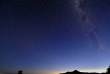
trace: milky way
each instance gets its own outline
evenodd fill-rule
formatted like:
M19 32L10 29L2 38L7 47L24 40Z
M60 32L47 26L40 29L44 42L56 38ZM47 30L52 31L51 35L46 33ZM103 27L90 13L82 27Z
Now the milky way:
M73 0L73 3L74 9L77 13L79 19L77 20L79 21L81 25L82 31L84 33L85 37L87 37L90 41L92 35L94 38L95 38L99 49L102 49L103 43L102 45L102 41L98 34L95 30L97 25L93 23L91 19L89 17L87 12L88 8L85 6L89 3L87 1L81 0Z

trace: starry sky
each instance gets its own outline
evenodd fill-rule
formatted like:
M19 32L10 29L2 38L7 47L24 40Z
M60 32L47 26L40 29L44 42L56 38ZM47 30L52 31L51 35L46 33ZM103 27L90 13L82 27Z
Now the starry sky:
M18 70L22 70L26 74L58 74L62 72L71 71L75 70L76 69L80 71L92 72L105 72L107 67L110 65L110 57L109 59L110 53L110 4L110 0L57 0L0 0L0 74L18 73L17 72Z

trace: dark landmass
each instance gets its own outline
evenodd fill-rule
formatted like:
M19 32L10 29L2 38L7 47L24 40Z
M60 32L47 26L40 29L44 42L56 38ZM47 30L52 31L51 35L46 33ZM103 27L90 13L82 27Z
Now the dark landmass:
M110 74L110 65L108 69L107 67L107 71L104 73L100 73L92 72L88 73L90 72L81 72L77 70L72 71L72 72L60 73L61 74Z
M90 72L91 73L87 72L81 72L77 70L72 71L72 72L60 73L61 74L110 74L110 65L109 68L105 69L108 70L104 73L102 73ZM21 70L17 72L19 73L17 74L24 74L22 72L24 71Z

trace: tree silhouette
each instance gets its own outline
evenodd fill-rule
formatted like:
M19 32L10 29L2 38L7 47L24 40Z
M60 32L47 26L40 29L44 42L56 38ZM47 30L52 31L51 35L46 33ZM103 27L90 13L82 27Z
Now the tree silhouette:
M107 67L107 73L110 74L110 65L108 69Z
M21 69L19 72L18 70L18 74L23 74Z

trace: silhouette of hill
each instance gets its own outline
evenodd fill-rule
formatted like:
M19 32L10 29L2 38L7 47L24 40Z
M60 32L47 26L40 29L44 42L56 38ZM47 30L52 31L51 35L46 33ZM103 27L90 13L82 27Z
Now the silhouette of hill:
M107 67L107 71L105 73L101 73L91 72L92 73L85 72L81 72L77 70L72 71L72 72L60 73L61 74L110 74L110 65L108 69Z
M105 69L108 70L104 73L100 73L92 72L88 73L90 72L81 72L77 70L75 70L71 72L61 73L59 74L110 74L110 65L109 68ZM19 69L18 74L24 74L22 72L24 71L20 70Z

